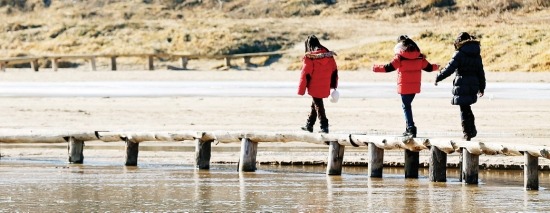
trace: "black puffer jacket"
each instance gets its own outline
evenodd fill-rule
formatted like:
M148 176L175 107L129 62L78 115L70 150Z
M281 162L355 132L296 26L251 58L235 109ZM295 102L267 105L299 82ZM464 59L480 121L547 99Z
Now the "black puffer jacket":
M454 105L470 105L476 102L478 92L484 93L486 82L482 59L480 55L480 46L479 41L473 40L467 40L458 44L458 49L449 63L436 77L436 83L448 77L453 73L457 73L453 82L453 88L452 93L454 96L451 103Z

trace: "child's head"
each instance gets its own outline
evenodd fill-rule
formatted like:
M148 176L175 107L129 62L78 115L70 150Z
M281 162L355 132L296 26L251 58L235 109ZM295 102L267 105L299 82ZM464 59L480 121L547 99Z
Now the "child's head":
M460 42L461 43L465 41L471 40L475 40L476 39L475 36L471 36L469 33L465 32L461 32L457 37L454 42L454 46L457 51L460 46Z
M321 45L319 40L318 39L315 35L309 35L305 42L305 52L309 52L314 51L317 49L322 49L329 50L322 45Z
M416 43L406 35L400 35L398 37L396 46L394 48L394 52L397 54L401 52L416 52L414 51L420 52L420 50Z

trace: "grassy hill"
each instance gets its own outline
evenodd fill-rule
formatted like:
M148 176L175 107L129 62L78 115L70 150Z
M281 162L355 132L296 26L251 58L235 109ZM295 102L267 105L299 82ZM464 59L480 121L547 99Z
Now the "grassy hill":
M401 34L408 34L414 38L431 62L445 64L453 54L452 41L459 32L468 31L480 37L486 69L496 71L550 71L550 42L547 27L550 22L550 2L546 0L505 0L485 1L463 0L290 0L39 0L0 0L0 58L30 55L112 53L155 53L226 54L286 50L291 53L275 62L292 71L300 68L300 56L303 52L303 40L310 34L317 34L326 46L337 51L339 55L337 59L341 70L368 70L372 64L388 62L392 56L392 50L396 37Z

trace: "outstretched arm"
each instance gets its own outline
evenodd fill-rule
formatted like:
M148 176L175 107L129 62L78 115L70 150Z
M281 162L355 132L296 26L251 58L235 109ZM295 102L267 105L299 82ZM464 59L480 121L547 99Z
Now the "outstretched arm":
M433 64L429 63L426 59L423 59L423 63L424 67L423 70L429 72L430 72L434 71L439 70L440 66L437 64Z
M390 72L394 71L398 68L400 67L400 62L399 57L400 56L396 55L395 56L391 62L387 64L383 65L373 65L372 70L374 72Z
M458 50L454 55L450 61L447 65L447 66L443 68L436 78L435 85L437 85L437 82L441 81L448 77L453 73L455 72L458 66L459 61L459 57L461 57L460 53Z

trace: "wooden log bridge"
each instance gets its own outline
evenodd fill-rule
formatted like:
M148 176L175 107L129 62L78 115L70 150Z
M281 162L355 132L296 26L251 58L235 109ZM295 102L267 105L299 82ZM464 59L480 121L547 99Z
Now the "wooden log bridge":
M39 66L38 64L39 60L51 62L51 67L53 71L58 71L60 61L83 60L89 62L90 70L95 71L97 70L96 62L98 58L110 58L111 70L116 72L117 68L117 58L128 57L146 58L147 60L146 69L151 70L155 70L154 61L155 58L180 58L181 60L182 70L186 70L189 60L194 59L225 59L225 64L227 67L231 67L231 59L242 58L246 66L251 66L251 57L267 57L285 54L284 50L275 52L267 52L249 53L225 55L199 55L176 53L159 53L127 54L92 54L70 55L50 55L40 56L22 57L4 58L0 59L0 70L5 72L8 65L11 64L29 64L34 71L39 71Z
M302 132L236 132L220 131L208 132L192 131L170 132L112 132L108 131L43 133L33 132L0 132L0 143L68 143L68 156L69 163L83 163L83 150L85 141L126 142L126 157L125 166L137 166L139 147L140 142L161 141L169 142L186 141L195 141L195 166L199 169L209 169L210 165L211 147L211 142L224 143L241 143L238 170L242 172L256 171L256 157L258 144L269 142L302 142L329 145L329 155L327 161L327 175L340 175L342 170L344 151L346 146L351 147L368 146L368 175L373 178L382 177L384 150L405 149L405 178L418 178L418 171L419 167L418 152L422 150L430 150L429 171L429 179L434 182L446 182L447 154L455 152L462 152L463 164L461 172L465 184L478 184L479 155L490 155L525 156L524 175L525 173L524 187L528 190L538 190L539 185L538 176L539 172L538 157L550 159L550 148L542 146L516 145L470 141L458 141L447 139L436 139L356 134L322 134Z

